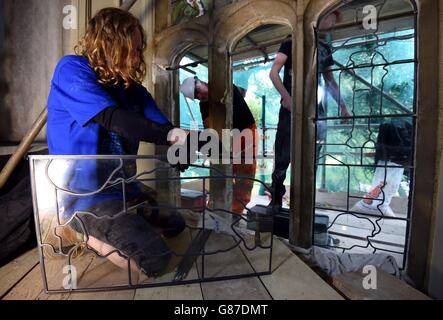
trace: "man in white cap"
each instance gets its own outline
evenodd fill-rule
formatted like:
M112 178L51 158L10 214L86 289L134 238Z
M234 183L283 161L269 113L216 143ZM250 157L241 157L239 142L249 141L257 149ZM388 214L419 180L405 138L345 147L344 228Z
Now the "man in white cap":
M236 176L255 178L256 170L257 166L255 157L257 149L257 128L255 120L251 112L238 87L233 86L233 129L237 129L241 132L247 129L251 130L254 139L252 148L253 148L254 159L253 164L233 164L233 174ZM200 100L200 109L205 129L209 127L209 91L208 84L200 80L196 77L192 77L186 79L181 85L180 90L186 98L193 100ZM253 188L253 180L238 179L237 181L234 181L233 192L233 198L232 211L238 215L242 215L245 209L245 205L249 203L251 199L251 192ZM242 142L242 150L252 147Z

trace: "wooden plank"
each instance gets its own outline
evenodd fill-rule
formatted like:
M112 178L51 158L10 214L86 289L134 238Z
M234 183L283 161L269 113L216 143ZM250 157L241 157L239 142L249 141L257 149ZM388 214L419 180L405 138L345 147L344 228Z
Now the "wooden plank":
M92 261L88 267L79 278L78 283L79 288L84 289L124 286L128 284L128 272L112 264L109 260L102 258L94 257ZM68 300L133 300L136 290L130 289L128 290L93 292L79 293L76 292L69 295Z
M14 300L18 299L23 300L65 300L69 298L70 293L68 292L60 294L47 294L44 289L40 265L36 266L20 283L16 285L12 291L4 298L8 300ZM66 262L65 258L56 258L56 259L47 257L46 262L46 273L48 284L50 290L63 290L63 280L67 275L63 273ZM81 275L90 263L90 259L73 259L72 263L76 268L79 275Z
M204 300L216 300L225 299L236 300L240 299L249 300L268 300L272 299L261 282L257 277L252 277L226 281L203 283L201 285ZM239 247L238 247L227 252L205 257L205 278L240 275L255 273L253 269ZM230 236L213 233L207 243L205 250L209 251L228 248L234 244L234 239ZM201 258L197 266L198 270L201 276Z
M295 254L287 260L270 276L262 276L261 279L268 290L274 299L279 300L342 300L343 298L330 286L323 280L300 259Z
M252 251L246 249L242 243L241 249L247 258L249 262L256 272L265 272L269 271L269 265L270 253L269 249L265 249L257 248ZM274 272L287 260L291 258L294 254L286 245L279 240L274 239L273 246L271 271ZM270 239L270 234L266 234L262 236L262 245L268 246Z
M153 288L141 289L136 290L135 296L135 300L203 300L200 284L196 284L184 285ZM176 238L167 240L167 244L172 251L180 255L185 254L191 242L191 233L187 230ZM183 258L178 256L173 256L170 264L168 267L168 273L157 279L152 279L149 281L140 281L140 283L152 283L171 282L174 276L177 266ZM190 271L186 280L193 280L198 279L198 274L195 262L193 267Z
M41 266L40 268L40 264L36 266L3 298L6 300L56 300L67 299L69 293L61 294L46 294L43 283ZM62 289L63 287L63 279L67 276L63 273L63 269L66 264L66 260L63 258L47 258L46 263L46 272L49 288L53 290Z
M200 284L196 283L198 284L193 284L177 286L173 286L153 288L141 289L136 290L135 296L134 300L195 300L203 300ZM188 278L194 279L198 279L197 269L195 267L191 270Z
M258 277L253 277L251 278L247 278L216 282L202 283L203 300L272 300L272 297L268 293Z
M126 270L122 269L115 265L106 258L94 257L92 262L79 279L78 282L78 287L84 289L82 288L93 289L98 289L104 287L117 287L124 286L129 284L128 272ZM137 275L134 275L135 281L137 281Z
M134 299L143 300L169 299L176 300L227 299L272 299L258 278L248 278L218 282L204 283L200 285L198 284L147 289L88 293L54 294L48 295L43 292L40 267L36 267L4 298L8 300L24 299L33 300L59 299L82 300L130 300ZM292 253L284 244L277 240L274 244L274 261L273 265L274 275L261 278L275 299L295 299L299 298L308 299L340 299L338 295L311 270ZM211 271L219 275L229 275L228 270L224 273L220 271L225 268L229 269L234 262L234 270L241 273L254 272L249 264L245 262L245 257L239 248L229 252L229 257L213 259L210 265L221 261L222 268L207 268L206 272ZM92 279L100 280L103 271L106 277L113 266L109 267L109 262L101 261L91 265L89 270L99 270ZM231 237L214 234L206 249L214 249L216 243L223 241L226 245L233 242ZM53 269L60 269L64 263L61 259L58 264L48 268L49 273ZM195 267L190 274L191 278L197 277L197 270ZM250 257L252 259L259 259L259 255Z
M38 296L43 292L43 286L41 276L41 269L37 266L32 269L32 271L27 274L25 278L16 285L2 300L36 300Z
M40 265L38 265L33 268L31 272L16 285L4 298L4 300L63 300L68 298L68 294L46 294L46 293L43 287L42 275ZM52 267L47 270L52 271L53 269ZM61 267L61 264L58 265Z
M200 285L192 285L172 287L163 287L148 289L134 289L119 291L102 292L92 293L72 293L69 298L72 300L134 300L178 299L182 300L189 299L201 299L201 294ZM128 281L127 272L120 269L105 259L96 258L95 260L84 274L83 278L79 283L83 286L98 288L104 286L127 285ZM175 270L177 265L182 258L174 256L171 260L166 272L163 276L155 279L148 278L141 274L133 275L133 283L143 284L171 282L175 274ZM190 239L189 232L185 232L177 237L166 241L171 250L180 254L186 251ZM190 272L189 278L197 279L198 277L196 270Z
M67 292L62 294L46 294L43 288L41 277L41 272L40 268L35 268L19 285L15 287L13 291L5 299L46 300L112 300L116 299L120 300L127 299L132 300L134 295L134 290L129 290L133 292L116 291L93 293L71 293ZM78 285L79 289L83 289L89 285L93 286L95 284L94 280L99 281L103 275L112 277L106 269L110 264L105 263L105 259L97 261L93 259L91 254L74 259L72 263L77 269L78 280ZM46 263L46 269L49 288L53 290L62 289L63 280L66 274L63 274L63 269L66 264L65 259L58 259ZM95 270L95 273L91 272L90 277L85 279L86 270ZM115 270L112 267L110 269Z
M80 293L46 294L43 289L40 267L35 267L24 279L13 288L5 298L7 300L59 300L63 299L76 300L133 300L135 295L135 290L113 291L106 292ZM127 273L118 268L105 259L95 258L93 260L92 255L88 255L73 260L73 264L77 269L79 278L78 280L80 288L94 288L102 286L108 286L125 284L127 281ZM65 276L62 272L65 263L65 259L48 260L46 265L50 289L59 289ZM179 298L183 299L185 298L201 299L201 292L199 284L196 285L171 288L163 288L166 295L172 299ZM179 247L178 242L183 242L181 237L169 241ZM13 264L8 266L9 269L2 268L2 272L7 273ZM29 257L23 257L18 261L27 261ZM137 297L142 298L147 294L142 292ZM191 277L197 277L196 270L195 269L193 275L191 271ZM136 277L133 281L137 282Z
M63 287L65 279L69 275L66 273L65 267L67 266L67 262L66 258L59 258L54 260L54 258L47 257L45 262L46 264L46 273L49 290L67 290ZM75 268L77 285L78 288L81 287L81 281L85 271L89 268L93 261L93 256L86 251L77 256L72 258L71 264ZM71 294L70 292L59 294L46 294L44 291L35 299L40 300L68 300Z
M205 278L209 278L231 276L246 274L254 272L251 266L239 247L232 249L227 252L219 253L212 255L206 255L204 258L204 273ZM205 249L206 252L214 252L220 250L226 250L235 245L235 242L232 236L213 232L210 236L206 244ZM202 274L202 260L200 257L197 265L200 275Z
M62 272L66 271L64 269L67 263L65 258L59 257L61 258L52 259L48 257L45 261L46 274L49 290L64 290L63 286L64 278L69 275ZM47 294L43 289L34 300L65 300L69 297L69 293L57 294ZM41 275L39 281L42 282Z
M38 253L37 249L33 249L0 269L0 299L15 285L27 274L37 265L39 260Z
M407 284L382 270L377 268L377 289L372 289L366 290L363 285L364 277L369 276L360 272L355 272L342 274L333 278L333 285L346 297L351 300L430 300L430 298L420 292Z
M140 276L139 284L169 283L173 281L176 274L177 267L183 259L183 255L186 254L187 250L191 243L191 237L190 232L187 228L186 230L176 237L171 239L166 239L165 241L172 253L171 259L163 275L155 279L149 278L142 274ZM190 272L185 280L194 280L199 278L197 272Z
M43 283L41 269L40 265L36 265L28 275L24 278L5 296L4 300L65 300L69 298L70 293L67 292L62 294L48 294L45 292ZM67 276L63 273L63 269L66 264L66 259L60 258L53 260L48 259L46 263L46 273L50 290L63 290L63 279ZM86 261L79 263L74 260L73 264L81 275L83 269L87 267L88 262Z
M198 301L203 300L202 292L199 284L190 284L192 285L175 286L171 287L167 287L147 289L143 289L137 290L134 300L172 300L189 301L193 300Z

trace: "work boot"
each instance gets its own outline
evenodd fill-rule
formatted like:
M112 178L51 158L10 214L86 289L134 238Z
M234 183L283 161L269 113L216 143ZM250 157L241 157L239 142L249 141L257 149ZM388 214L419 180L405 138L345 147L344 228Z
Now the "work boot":
M161 228L163 232L163 235L167 238L174 238L180 234L184 231L186 227L186 223L182 215L176 212L170 212L166 216L159 215L158 219L152 221L151 223L153 226Z
M171 211L164 213L157 210L151 210L145 207L140 209L138 212L150 225L156 228L161 229L164 237L169 238L173 238L179 235L185 230L186 226L186 222L182 215L177 212Z

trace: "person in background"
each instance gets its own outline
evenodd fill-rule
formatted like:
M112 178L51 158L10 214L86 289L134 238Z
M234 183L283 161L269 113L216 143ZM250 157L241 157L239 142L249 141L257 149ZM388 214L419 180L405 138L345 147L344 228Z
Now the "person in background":
M272 67L270 74L270 78L281 97L281 106L275 144L275 157L274 170L272 176L272 200L268 207L268 214L275 214L279 213L282 207L283 197L286 193L286 189L284 183L291 160L291 112L294 110L292 94L293 71L292 64L292 40L289 39L282 43ZM339 93L339 89L332 72L331 68L334 64L330 47L324 41L320 41L318 48L318 68L321 73L325 83L325 91L331 94L339 106L342 117L348 117L349 115L346 105ZM325 139L326 130L323 121L318 121L318 131L317 142L322 143ZM340 18L340 14L335 12L324 20L324 27L334 25ZM318 105L318 117L321 118L326 116L322 101ZM280 72L284 67L284 73L283 82L280 76Z
M255 120L245 100L241 90L237 87L233 85L233 129L238 129L241 133L245 130L251 130L253 141L253 145L246 145L246 141L242 140L241 151L248 155L247 149L252 149L253 158L252 164L245 163L233 165L233 176L246 177L250 179L235 179L233 186L233 195L232 212L238 215L244 214L245 207L251 200L251 195L254 183L251 179L255 177L257 166L256 158L257 152L257 128ZM200 109L205 129L209 129L209 91L208 84L200 80L196 77L191 77L182 82L180 89L185 97L192 100L196 99L200 101Z

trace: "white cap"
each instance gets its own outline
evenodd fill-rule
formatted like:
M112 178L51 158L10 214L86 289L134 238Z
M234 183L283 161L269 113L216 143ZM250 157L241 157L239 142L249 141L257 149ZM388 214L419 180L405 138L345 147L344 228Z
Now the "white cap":
M194 77L190 77L185 80L184 81L180 87L180 90L184 96L192 100L195 100L195 83L196 79Z

